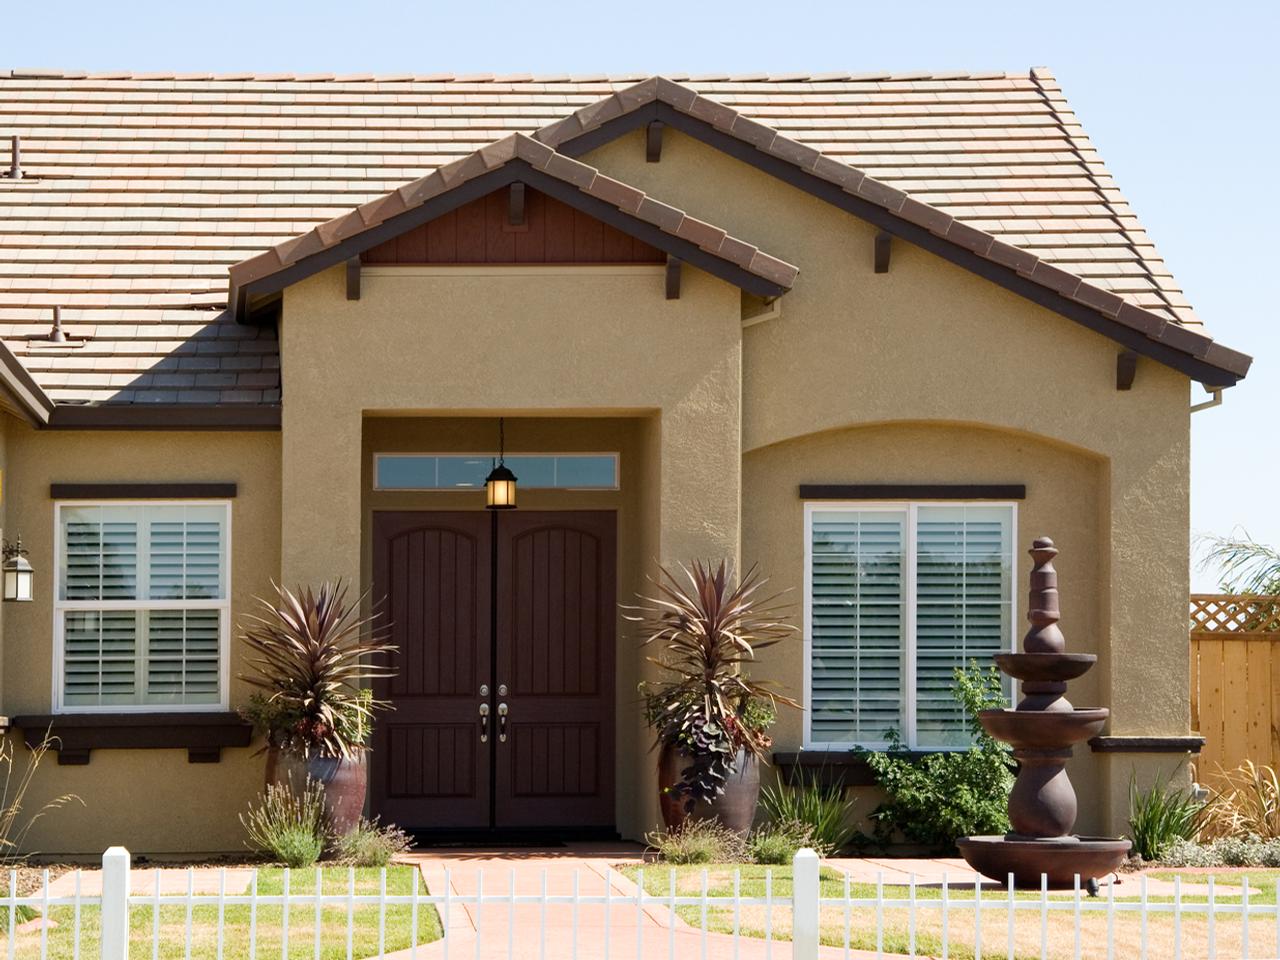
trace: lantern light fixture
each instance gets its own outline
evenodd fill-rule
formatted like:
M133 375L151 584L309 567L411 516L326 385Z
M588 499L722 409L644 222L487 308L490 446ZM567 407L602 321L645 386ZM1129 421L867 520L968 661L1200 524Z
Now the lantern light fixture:
M3 558L0 568L3 572L3 600L24 602L33 600L33 589L34 571L27 558L27 552L22 546L20 534L15 542L4 540L0 548Z
M492 510L516 509L516 496L517 476L504 464L505 432L504 418L499 418L499 447L498 456L485 482L486 488L486 508Z

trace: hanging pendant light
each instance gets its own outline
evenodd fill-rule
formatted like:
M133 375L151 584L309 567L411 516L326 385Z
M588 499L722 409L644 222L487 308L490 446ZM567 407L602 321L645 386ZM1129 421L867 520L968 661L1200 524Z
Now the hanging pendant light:
M516 509L516 492L517 478L511 470L505 466L504 459L505 436L504 419L499 419L499 453L493 468L486 479L486 508L491 510Z

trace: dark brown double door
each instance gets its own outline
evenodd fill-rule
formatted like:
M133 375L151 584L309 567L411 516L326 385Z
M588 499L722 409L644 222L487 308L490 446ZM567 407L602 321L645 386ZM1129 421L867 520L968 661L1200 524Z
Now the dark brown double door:
M398 675L374 688L396 708L380 717L372 747L371 796L374 812L411 830L611 827L614 819L614 683L616 518L612 511L374 513L374 597L385 597Z

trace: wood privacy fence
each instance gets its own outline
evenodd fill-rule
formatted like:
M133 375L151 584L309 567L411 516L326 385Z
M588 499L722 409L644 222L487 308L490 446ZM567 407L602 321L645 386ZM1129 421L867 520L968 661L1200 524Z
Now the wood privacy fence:
M1190 607L1190 656L1192 729L1200 731L1206 742L1197 762L1197 775L1202 782L1210 781L1219 769L1232 770L1247 760L1280 768L1280 596L1192 595Z

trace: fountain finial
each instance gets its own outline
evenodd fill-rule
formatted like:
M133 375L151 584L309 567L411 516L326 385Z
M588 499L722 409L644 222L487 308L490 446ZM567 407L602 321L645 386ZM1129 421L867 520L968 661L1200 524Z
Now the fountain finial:
M1059 595L1057 587L1057 573L1052 560L1060 553L1049 537L1038 537L1028 551L1034 562L1030 577L1030 584L1027 618L1032 626L1023 639L1023 650L1028 653L1063 653L1065 649L1065 639L1058 625L1060 618Z

